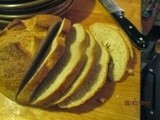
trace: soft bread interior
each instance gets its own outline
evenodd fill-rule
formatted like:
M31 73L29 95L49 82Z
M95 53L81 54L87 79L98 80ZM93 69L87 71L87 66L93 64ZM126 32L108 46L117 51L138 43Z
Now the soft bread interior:
M100 23L96 23L92 25L91 24L90 29L91 33L93 34L96 40L101 42L108 50L110 54L111 58L110 64L109 67L109 72L108 77L109 75L110 80L115 81L119 81L123 76L126 70L129 59L129 51L126 43L123 39L122 35L119 32L112 28L112 26L107 24Z
M58 104L59 103L63 101L72 95L83 83L84 82L92 75L93 69L96 61L97 53L97 44L96 42L91 35L87 32L87 33L89 37L90 43L86 51L86 55L87 57L84 65L78 76L76 77L74 83L68 88L66 92L62 93L61 97L58 100L51 104L52 105Z
M63 91L64 92L65 91L74 80L74 79L79 72L83 65L85 59L85 55L84 53L88 43L88 40L86 39L86 35L85 31L81 25L79 24L74 24L66 38L66 48L65 52L61 58L57 63L53 70L51 71L47 77L37 89L32 103L33 105L44 106L48 105L51 102L53 102L59 98Z
M121 36L127 45L129 52L129 56L131 61L133 59L134 55L133 49L131 43L129 39L131 39L125 34L127 33L123 33L125 32L119 27L114 25L110 25L110 27L120 34L121 34ZM108 25L107 24L107 26L108 26Z
M78 106L82 104L87 100L91 98L104 84L106 80L108 69L109 58L109 54L107 50L103 47L99 41L97 41L97 50L98 48L97 54L96 61L92 75L90 75L88 79L84 81L82 85L69 97L64 101L63 101L57 105L62 108L70 108ZM94 40L93 38L92 40Z

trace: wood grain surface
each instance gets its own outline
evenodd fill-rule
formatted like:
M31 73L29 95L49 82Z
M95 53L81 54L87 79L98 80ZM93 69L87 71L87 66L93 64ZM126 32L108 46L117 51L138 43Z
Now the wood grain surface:
M127 73L121 81L122 82L114 83L106 82L105 86L90 100L80 107L68 110L62 110L56 107L45 110L23 106L19 105L0 94L0 120L140 120L140 103L139 105L140 98L140 52L135 47L134 50L135 54L134 59L131 64L133 67L133 73L129 75ZM97 0L77 0L73 7L66 13L62 16L72 20L72 23L80 22L86 29L87 27L95 22L104 22L108 23L117 24L116 23L109 14L102 6ZM140 15L140 7L141 5L140 0L115 0L125 11L125 16L140 30L141 26ZM106 99L104 103L100 103L104 100L100 98L104 98Z

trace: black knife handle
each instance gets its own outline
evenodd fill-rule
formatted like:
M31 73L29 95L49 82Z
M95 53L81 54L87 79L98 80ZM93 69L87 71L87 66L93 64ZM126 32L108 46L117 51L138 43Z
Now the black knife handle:
M143 105L141 105L141 120L160 120L160 55L159 53L155 53L151 60L144 68L141 73L141 100L144 101L149 101L149 106Z
M116 12L112 13L112 15L116 20L118 23L129 37L131 41L138 49L142 49L146 48L149 44L149 40L145 37L147 36L145 36L139 32L135 26L126 18L125 18L123 14L120 14Z

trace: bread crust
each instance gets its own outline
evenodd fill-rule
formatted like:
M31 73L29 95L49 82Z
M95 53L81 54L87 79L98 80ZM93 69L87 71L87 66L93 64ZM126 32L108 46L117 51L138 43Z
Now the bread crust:
M17 19L13 20L10 24L1 31L0 36L0 46L1 44L0 53L0 79L1 79L0 84L0 90L4 95L13 100L16 101L16 97L19 90L19 88L23 78L28 70L30 65L31 65L38 51L38 49L42 43L43 40L48 31L47 25L47 27L43 25L36 24L36 16L25 20L21 20ZM48 20L47 15L43 15L43 22ZM53 18L50 22L54 22ZM41 21L40 18L39 21Z
M56 16L49 14L39 14L41 15L36 15L36 25L46 28L48 28L52 25L54 21L60 20L62 19L58 16ZM66 28L67 29L70 27Z

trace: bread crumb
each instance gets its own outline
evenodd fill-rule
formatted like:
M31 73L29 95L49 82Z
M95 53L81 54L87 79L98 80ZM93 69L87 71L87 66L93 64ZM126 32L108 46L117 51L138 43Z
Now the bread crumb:
M130 75L131 74L133 73L133 69L129 68L128 67L127 71Z
M97 100L101 103L104 103L106 99L105 98L101 98Z

